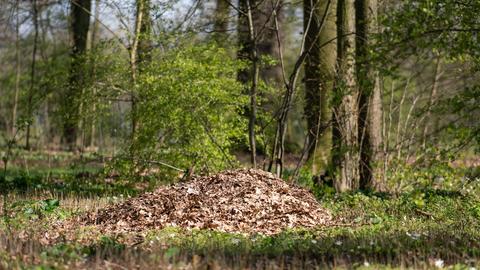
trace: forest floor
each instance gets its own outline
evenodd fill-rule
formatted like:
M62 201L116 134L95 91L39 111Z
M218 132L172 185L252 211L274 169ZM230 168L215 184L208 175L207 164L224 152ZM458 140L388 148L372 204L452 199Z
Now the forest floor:
M62 236L53 241L44 233L60 231L59 225L90 213L100 213L116 203L123 204L143 192L137 187L152 188L151 184L141 185L105 178L100 174L97 162L84 163L78 166L64 167L69 157L54 157L49 168L40 162L35 167L33 160L46 158L40 156L25 158L28 168L19 161L7 170L4 179L8 184L3 187L0 205L0 269L171 269L242 269L249 268L272 269L359 268L368 269L417 268L480 269L480 199L473 193L462 190L424 189L397 194L373 194L355 193L318 197L318 206L329 213L333 222L309 228L294 228L272 233L223 232L215 229L174 227L170 226L150 227L137 231L110 231L87 226L78 227L73 234Z

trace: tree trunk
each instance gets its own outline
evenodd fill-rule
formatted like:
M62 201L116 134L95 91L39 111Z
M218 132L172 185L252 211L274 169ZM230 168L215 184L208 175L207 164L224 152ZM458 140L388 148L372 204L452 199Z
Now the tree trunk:
M95 12L90 41L90 48L94 51L99 29L99 16L100 0L95 0ZM90 140L89 147L93 149L95 147L96 125L96 109L97 111L96 101L92 101L92 114L95 116L91 118L90 136ZM92 57L91 61L92 71L92 80L95 81L96 77L96 68L95 57ZM97 88L93 87L93 94L94 98L96 95L96 89Z
M334 117L334 139L333 160L335 168L335 187L337 191L342 192L358 188L359 180L359 164L358 141L358 106L357 102L358 94L355 73L355 15L354 0L339 0L337 8L337 64L339 69L337 74L338 78L335 90L333 117Z
M38 20L38 8L37 1L33 0L32 3L33 18L34 30L34 39L32 55L30 87L28 94L27 105L27 115L28 119L26 129L26 141L25 148L29 151L31 147L30 143L31 131L31 126L33 119L33 98L34 92L33 94L35 84L36 68L36 59L38 40L39 29Z
M306 31L306 39L305 46L308 52L305 62L305 90L306 98L305 111L308 127L308 138L309 146L308 159L314 175L319 174L324 174L330 162L332 142L332 133L331 120L332 112L329 102L329 98L334 87L336 58L336 6L335 1L329 5L328 1L310 0L304 0L304 31ZM323 25L320 24L324 21Z
M260 78L269 85L279 90L283 88L284 84L281 64L280 61L280 47L278 43L282 43L284 40L284 34L282 30L277 33L276 29L283 24L284 18L284 14L282 6L283 4L283 0L266 0L262 2L257 0L256 3L261 5L257 9L256 21L255 23L258 34L258 42L257 46L259 57L268 56L277 61L274 65L264 67L260 72ZM277 24L276 26L275 20L277 20Z
M229 0L216 0L216 7L214 17L215 15L214 22L214 38L219 44L223 44L226 40L228 36L227 34L229 21L228 16L229 18L230 7L228 1Z
M17 132L17 119L18 101L20 89L20 74L21 70L20 57L20 41L19 28L20 24L19 17L19 0L16 0L16 18L15 29L16 33L15 46L16 71L15 76L15 86L14 101L12 115L12 124L11 135L14 140Z
M383 112L380 82L378 72L374 67L371 52L374 48L373 34L378 33L377 16L377 0L356 0L356 27L357 35L356 44L357 66L360 98L359 99L359 144L361 156L360 167L360 188L365 189L371 188L378 191L383 190L385 185L384 180L383 161L384 157L383 150L383 139L382 130Z
M240 48L238 57L241 59L247 59L251 61L252 67L249 69L241 70L238 75L240 80L249 90L250 101L249 114L249 136L250 158L251 164L253 168L256 168L256 141L255 132L257 112L257 92L260 69L257 42L257 37L252 6L252 1L254 5L256 1L246 0L240 0L240 10L242 13L239 18L239 42L241 47ZM244 32L240 33L240 30L243 30L244 25L241 24L246 23L248 31L246 35ZM247 85L250 83L249 88Z
M74 150L77 137L77 127L79 116L79 111L83 86L85 82L85 74L84 70L85 58L85 54L87 46L87 40L90 23L91 0L71 0L71 31L73 42L73 46L71 50L71 54L72 60L70 72L70 80L67 94L65 97L65 103L64 136L65 142L70 150Z
M269 56L277 60L280 58L280 47L278 42L282 40L282 35L278 31L278 23L282 21L281 5L282 1L269 0L265 1L249 0L239 0L239 7L238 30L238 37L239 49L237 53L238 59L251 61L251 67L238 71L238 80L245 85L249 92L251 99L250 107L246 111L249 116L249 143L251 149L255 146L254 138L256 117L257 104L256 95L265 95L262 93L257 93L260 78L269 85L278 88L282 87L283 83L283 75L280 60L276 65L260 68L260 59L264 56ZM251 155L252 165L257 165L253 163L255 153L251 150ZM261 104L262 109L268 108L269 104ZM266 97L265 100L270 100L274 97Z
M151 57L152 44L151 41L151 28L150 5L150 0L137 0L135 30L135 37L131 48L130 55L131 72L133 89L131 96L131 100L132 110L131 114L132 122L132 141L135 137L138 122L136 109L137 103L137 97L135 92L138 72L143 71L150 61Z
M138 0L137 4L137 8L141 13L140 26L139 33L135 33L138 35L138 47L137 51L138 59L138 72L142 72L145 68L151 61L152 41L151 37L152 33L152 23L150 14L151 6L150 0Z
M237 59L244 61L248 61L250 57L250 53L252 49L252 45L249 38L250 34L249 27L248 28L249 23L247 13L247 0L239 0L239 9L237 30L238 32L238 46L239 48L237 52ZM250 75L251 71L248 67L238 71L237 76L238 81L245 85L252 79Z
M282 0L267 0L263 1L255 0L250 0L249 4L251 8L253 26L256 38L256 48L259 57L268 56L279 61L280 54L275 23L275 14L278 24L281 24L283 20ZM239 0L239 7L238 34L239 48L238 55L239 59L248 59L252 48L249 36L249 28L247 10L247 0ZM260 70L260 78L268 84L283 87L283 77L280 62L274 65L265 67ZM240 74L240 81L249 81L251 73L248 72L244 74ZM283 35L280 31L279 35L281 43L283 40Z

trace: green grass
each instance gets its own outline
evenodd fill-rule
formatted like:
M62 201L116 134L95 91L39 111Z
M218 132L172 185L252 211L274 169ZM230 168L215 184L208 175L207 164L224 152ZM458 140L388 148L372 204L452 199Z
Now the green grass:
M24 168L14 167L7 169L6 173L0 173L0 193L11 192L15 192L26 193L38 191L48 191L58 193L76 194L82 196L94 196L117 195L121 194L128 195L136 195L140 190L134 185L137 183L117 177L108 179L102 168L92 167L78 167L74 166L70 168L37 168L26 170Z
M57 220L61 220L86 210L95 198L89 199L67 198L51 207L43 200L13 198L6 206L13 218L8 221L10 235L3 233L0 237L0 244L5 250L0 253L6 268L39 265L56 268L70 267L74 265L87 268L91 266L106 267L105 261L126 266L139 265L148 268L158 265L172 265L180 268L188 264L196 263L205 267L217 265L223 268L250 268L256 266L263 268L285 267L289 268L346 267L400 267L429 268L434 266L435 261L441 260L446 266L464 269L477 266L480 261L480 222L479 215L480 203L470 196L456 193L426 190L423 203L419 205L416 193L407 193L397 197L383 197L367 196L361 193L344 195L326 199L322 203L331 210L339 220L337 226L307 230L292 230L273 236L231 234L204 230L188 230L177 228L168 228L157 231L150 231L143 235L105 235L93 234L68 241L61 241L53 245L43 245L35 237L35 230L41 231ZM17 236L26 231L31 234L24 242L32 251L20 259L14 246L7 246L6 240L15 243ZM0 227L8 227L4 219ZM71 200L80 200L74 207ZM102 205L109 203L105 198Z
M139 191L121 181L106 184L101 172L93 168L89 173L76 169L24 170L14 168L8 171L9 179L3 191L0 215L0 269L35 269L108 268L112 269L133 268L148 269L152 268L235 269L255 268L270 269L286 268L295 269L333 268L348 269L437 268L436 264L451 269L472 269L480 265L480 201L477 189L448 189L418 188L408 192L397 194L354 193L338 195L318 194L323 205L332 211L337 220L335 226L319 228L312 230L288 230L274 236L232 234L206 230L190 230L175 228L148 231L142 234L102 235L93 228L79 228L72 239L62 239L54 244L48 243L42 238L45 231L55 231L56 223L87 211L94 211Z

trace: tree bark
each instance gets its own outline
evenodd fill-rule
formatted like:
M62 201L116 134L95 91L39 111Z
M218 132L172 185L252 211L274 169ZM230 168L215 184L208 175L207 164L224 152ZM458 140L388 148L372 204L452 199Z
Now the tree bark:
M359 180L359 163L358 142L358 94L355 73L355 13L354 0L339 0L337 8L337 60L338 70L337 75L338 79L335 89L333 117L334 117L334 125L333 136L334 134L333 164L335 167L335 187L338 192L342 192L358 188Z
M332 113L329 101L330 96L334 86L336 65L336 50L337 46L336 41L336 5L335 1L330 4L326 1L314 0L304 0L304 31L306 31L306 38L305 47L309 49L305 62L305 93L306 97L305 112L308 128L308 140L309 146L308 159L314 175L325 173L330 162L331 157L332 139L332 132L331 121ZM321 25L324 15L324 26ZM309 24L308 18L311 18Z
M87 40L90 23L91 0L72 0L71 3L71 25L70 25L73 42L73 46L71 49L71 55L72 61L70 71L70 80L67 94L65 97L65 114L63 135L64 135L65 142L70 150L74 150L77 137L77 126L79 118L79 111L82 94L82 90L86 79L84 70L85 58L85 54L87 46Z
M36 75L36 60L38 41L39 28L38 19L38 8L37 1L33 0L32 3L33 18L34 30L34 39L32 55L30 87L28 94L27 105L27 115L28 119L26 127L26 137L25 148L29 151L31 147L30 143L31 131L31 126L33 119L33 100L34 90Z
M19 28L20 24L19 17L19 0L16 0L16 18L15 29L16 33L15 42L15 57L16 65L15 82L15 86L14 101L12 113L12 122L11 135L13 139L17 132L17 119L18 101L20 89L20 74L21 70L20 55L20 41Z
M99 28L99 16L100 0L95 0L95 10L94 21L92 27L90 42L90 47L93 51L96 45ZM91 118L90 136L90 140L89 147L93 149L95 147L96 127L96 117ZM92 71L92 78L95 82L96 72L97 72L96 68L95 57L92 57L91 61ZM94 116L96 113L97 107L95 100L92 104L92 112ZM92 90L93 92L93 96L96 97L96 89L94 86Z
M249 0L241 0L240 3L239 26L239 41L240 49L237 56L241 59L251 61L251 68L239 71L238 76L239 81L243 83L249 89L250 105L248 109L249 117L249 136L250 158L251 164L253 168L256 168L256 141L255 132L257 112L257 94L259 75L260 71L257 38L258 38L256 28L252 6L256 2ZM243 30L246 25L248 31L246 34Z
M151 6L150 0L138 0L137 8L142 14L142 18L140 21L140 26L139 33L137 33L138 37L138 49L137 53L138 57L138 71L142 72L145 68L151 61L152 55L151 57L151 52L153 47L152 42L152 22L150 14Z
M230 0L216 0L216 7L214 15L214 38L217 43L222 44L225 42L228 36L227 34L229 21L228 16L229 18L230 7L228 1Z
M357 37L356 41L357 69L357 76L360 96L359 101L359 144L361 156L360 167L360 189L373 189L379 191L383 190L385 186L384 182L383 159L384 159L382 126L383 116L382 98L378 71L374 67L372 57L372 51L375 46L373 35L378 32L377 16L377 0L356 0L356 27Z
M278 23L282 21L281 0L269 0L265 1L249 0L239 0L239 7L238 30L238 37L239 49L237 53L237 59L250 61L251 67L238 71L238 80L246 86L251 98L250 108L246 111L249 116L249 143L251 149L255 144L255 136L251 136L255 128L257 104L256 95L265 95L257 92L260 79L270 85L276 88L281 88L283 84L283 75L280 61L274 65L260 68L260 59L264 56L269 56L277 60L280 60L280 47L278 42L282 40L282 35L278 32ZM253 161L253 150L251 150L252 165L256 165ZM269 104L262 104L263 108L267 108ZM267 100L274 97L266 97Z
M249 137L251 153L251 163L253 168L256 168L256 149L255 126L257 114L257 92L259 76L260 69L259 62L258 54L257 50L256 37L253 21L252 10L249 0L246 1L247 9L247 13L249 29L249 36L252 47L251 54L253 74L252 75L252 82L250 90L250 106L249 131Z
M136 12L135 35L130 53L131 72L133 89L131 96L131 102L132 134L132 141L135 137L137 126L137 114L136 110L137 102L137 97L135 91L138 73L143 71L150 61L151 57L152 44L151 39L151 28L150 5L150 0L137 0L136 5L137 5Z
M280 57L277 34L275 23L275 15L278 24L282 24L284 18L282 6L283 0L249 0L252 16L252 21L255 34L256 46L258 57L269 56L278 61ZM250 34L247 11L247 0L239 0L238 34L239 48L238 55L239 59L248 59L252 49L252 45L249 36ZM260 78L267 83L276 87L282 87L283 83L283 76L281 66L279 62L274 65L265 67L260 70ZM240 81L247 81L251 80L251 71L240 75ZM283 41L283 35L280 31L280 41Z

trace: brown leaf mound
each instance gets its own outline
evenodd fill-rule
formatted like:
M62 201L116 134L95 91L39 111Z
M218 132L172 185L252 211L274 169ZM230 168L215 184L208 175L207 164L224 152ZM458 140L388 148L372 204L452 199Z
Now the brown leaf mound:
M319 205L312 194L304 189L291 185L267 172L250 169L225 171L215 175L195 178L188 182L160 188L153 192L144 194L138 197L129 199L119 204L108 207L95 213L91 213L83 219L85 225L97 225L102 230L112 232L137 232L147 229L159 229L169 226L179 226L189 228L209 228L226 232L275 234L286 228L301 227L309 228L329 224L332 219L330 213Z

